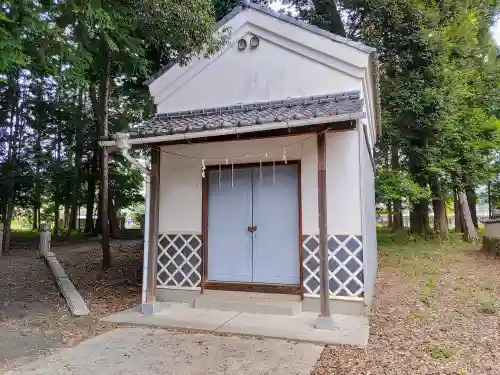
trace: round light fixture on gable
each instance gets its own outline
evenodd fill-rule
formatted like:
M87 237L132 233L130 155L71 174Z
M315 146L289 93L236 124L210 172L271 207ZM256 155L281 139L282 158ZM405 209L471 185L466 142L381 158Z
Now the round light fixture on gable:
M247 45L247 44L246 40L242 38L242 39L239 40L237 44L238 48L238 50L242 51L242 50L246 49Z
M254 35L250 40L250 47L252 48L256 48L259 44L260 40L259 37L258 37Z

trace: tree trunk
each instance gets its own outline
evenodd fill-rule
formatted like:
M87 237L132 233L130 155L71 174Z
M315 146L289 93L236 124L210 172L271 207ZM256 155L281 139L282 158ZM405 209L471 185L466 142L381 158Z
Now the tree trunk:
M8 199L7 203L6 214L4 225L4 231L2 251L4 254L8 251L10 247L11 233L11 226L13 217L14 207L14 198L13 194L11 194Z
M403 224L402 205L401 199L393 199L393 212L392 229L395 231L401 230L403 228ZM397 146L393 144L391 148L391 169L399 171L400 169L399 154L399 150Z
M429 183L431 191L433 196L432 203L434 214L434 229L437 234L443 235L448 233L448 227L447 216L446 212L445 201L439 185L439 181L436 175L431 175L429 178Z
M120 237L120 229L119 225L116 211L112 197L112 192L110 188L110 194L108 199L109 205L108 207L109 211L109 224L111 235L111 237L116 239Z
M422 150L425 146L425 142L423 139L415 137L410 140L410 147L408 160L409 162L409 171L415 181L422 189L426 188L428 181L428 177L425 173L425 161L422 155ZM430 232L428 213L429 202L425 199L419 199L421 200L411 202L413 207L410 223L412 234L424 234ZM409 121L409 127L416 127L413 123Z
M89 234L94 232L94 208L96 188L97 162L97 156L96 152L94 152L91 163L88 168L87 185L86 210L86 218L84 232Z
M87 209L86 218L85 233L91 233L96 236L100 231L100 227L97 221L94 225L94 206L97 181L98 181L98 172L99 158L97 142L93 142L93 156L91 165L89 171L87 185L88 190L87 193ZM89 94L95 125L95 137L98 138L100 134L99 109L99 104L96 92L95 86L91 85L89 89ZM100 213L100 207L98 204L98 210ZM99 219L100 214L98 214Z
M60 172L61 166L60 168L61 146L61 135L58 124L57 136L56 141L57 142L56 147L57 151L56 151L55 174L54 206L54 227L53 232L56 237L60 231L60 217L59 213L60 205L60 197L61 193L60 180L61 179Z
M36 167L35 172L35 185L34 189L35 191L35 195L33 205L33 230L39 230L40 219L41 195L40 171L40 159L39 152L35 151L37 155ZM40 143L40 135L37 138L37 148L39 151L41 146Z
M396 230L400 230L403 229L403 216L402 203L400 199L397 199L393 201L393 209L394 213L393 216L392 229L396 231Z
M325 30L327 30L335 34L346 37L346 34L340 14L337 8L336 2L332 0L313 0L316 18L312 21L315 25Z
M68 237L71 233L71 231L77 229L77 220L79 207L78 206L78 202L80 190L81 178L81 174L83 147L83 133L82 128L84 123L83 108L83 90L80 90L79 95L79 121L75 127L75 155L74 178L74 183L72 187L70 202L71 209L71 213L68 231Z
M102 244L103 257L102 260L102 266L105 270L111 266L111 258L109 238L108 202L109 198L109 188L108 153L106 147L101 147L100 152L100 204L101 210ZM101 71L99 97L99 105L100 135L104 137L108 135L108 119L109 121L108 105L110 86L110 61L109 50L101 34L101 49L103 57L103 67Z
M428 202L425 200L421 200L413 205L412 211L410 215L410 222L411 232L414 234L425 234L430 232L429 222L428 207Z
M434 228L437 233L443 235L448 233L448 225L446 209L445 200L441 198L437 198L432 200L434 215Z
M411 232L415 234L425 234L430 232L429 219L429 202L426 200L421 200L413 204L413 208L410 217L410 222Z
M32 216L32 230L34 230L34 231L38 229L38 215L37 217L38 211L36 207L33 207Z
M387 227L392 228L393 224L393 215L392 202L388 202L387 206L388 216L388 220Z
M470 212L473 224L477 231L478 227L479 229L478 221L476 205L477 203L477 196L473 187L468 186L466 189L466 194Z
M455 226L455 231L458 233L464 233L464 228L460 206L458 198L458 193L454 192L454 206Z
M32 226L35 231L39 229L40 220L39 213L40 215L41 197L41 183L40 179L41 157L41 131L43 124L37 123L36 136L35 153L36 163L35 170L34 189L33 214L33 221ZM43 81L41 81L38 88L37 101L38 99L38 106L43 100ZM39 115L41 111L37 111ZM37 121L41 121L38 118Z
M70 222L70 206L66 205L64 207L64 217L63 221L64 225L64 229L69 233L71 233Z
M478 240L479 238L477 231L473 223L466 194L464 191L460 190L458 194L458 198L461 215L463 219L464 227L464 240L468 242Z
M9 90L11 91L10 104L10 108L9 136L7 158L7 165L6 198L6 202L4 222L4 230L2 250L3 254L10 249L11 233L11 226L13 217L15 202L15 190L16 180L18 173L18 137L21 133L21 93L19 85L19 71L15 75L9 75Z

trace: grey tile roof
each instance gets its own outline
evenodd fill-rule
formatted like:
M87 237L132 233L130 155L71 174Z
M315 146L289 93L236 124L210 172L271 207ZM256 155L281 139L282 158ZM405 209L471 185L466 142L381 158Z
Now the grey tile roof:
M250 2L244 2L243 6L240 5L236 7L215 25L215 29L217 30L233 18L244 9L249 8L264 13L273 17L302 28L314 33L325 37L339 43L345 44L364 52L369 53L376 52L376 49L363 44L327 31L318 27L292 17L272 10L264 6ZM144 84L149 85L178 62L175 60L171 60L157 72L144 82Z
M363 101L360 97L360 91L351 91L336 94L312 96L273 101L206 109L200 110L157 114L153 119L130 130L129 133L131 138L141 138L165 135L204 131L264 124L325 117L344 114L363 112Z

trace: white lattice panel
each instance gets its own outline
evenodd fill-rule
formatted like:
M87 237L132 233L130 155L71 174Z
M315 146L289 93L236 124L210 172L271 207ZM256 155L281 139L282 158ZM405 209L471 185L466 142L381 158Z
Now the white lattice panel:
M329 291L331 296L342 296L359 297L363 296L364 289L363 262L363 249L361 236L349 235L329 235L328 240L329 260L328 258L329 272ZM319 240L317 235L304 235L302 244L304 257L303 264L303 271L304 278L303 283L306 294L313 295L319 295L320 286L319 267Z
M201 245L202 247L201 235L197 234L185 234L180 233L176 234L161 234L158 240L158 254L157 261L158 265L157 280L158 287L171 287L191 289L199 289L201 282Z

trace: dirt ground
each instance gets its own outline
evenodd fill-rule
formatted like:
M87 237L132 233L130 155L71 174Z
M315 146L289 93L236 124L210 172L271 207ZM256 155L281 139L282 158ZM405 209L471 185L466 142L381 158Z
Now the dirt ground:
M371 327L369 345L363 349L345 346L330 346L325 348L311 375L390 375L394 374L415 375L425 374L462 375L468 374L479 375L500 374L500 258L477 250L477 246L467 249L463 243L441 241L437 243L420 242L399 244L387 244L380 240L380 263L377 281L377 293L370 321ZM34 252L25 251L18 257L9 254L0 258L0 372L30 361L36 357L50 353L57 348L74 345L82 340L109 330L114 326L99 323L98 318L137 304L140 298L140 246L132 246L123 252L113 251L113 269L104 272L100 270L100 249L67 251L62 248L56 250L66 271L88 304L92 313L90 317L80 318L71 317L42 261L36 259Z
M326 346L311 375L384 375L400 374L411 375L428 374L459 375L472 374L477 375L500 374L500 258L475 249L465 249L463 244L444 243L438 246L425 246L408 244L405 248L382 249L377 282L377 294L370 322L371 326L369 344L363 349L344 346Z
M73 346L81 341L109 330L116 326L99 323L99 318L120 310L137 305L140 301L141 245L122 246L122 251L112 250L113 267L106 271L101 271L101 253L97 243L87 243L53 248L67 273L87 303L92 315L85 317L72 317L67 308L65 301L60 295L49 271L43 260L37 259L36 246L30 245L21 246L17 245L8 253L0 257L0 373L31 361L62 347Z

